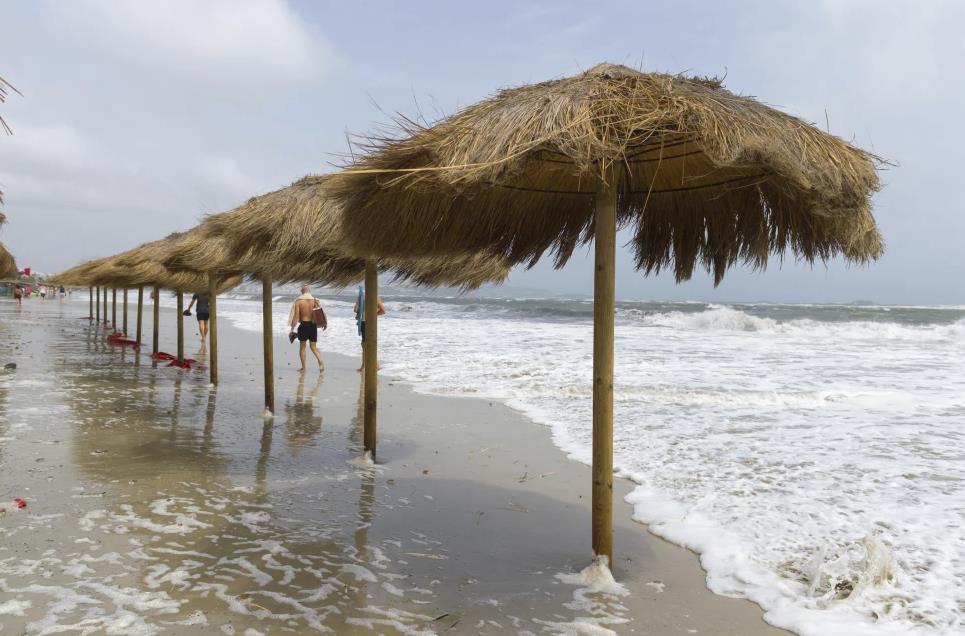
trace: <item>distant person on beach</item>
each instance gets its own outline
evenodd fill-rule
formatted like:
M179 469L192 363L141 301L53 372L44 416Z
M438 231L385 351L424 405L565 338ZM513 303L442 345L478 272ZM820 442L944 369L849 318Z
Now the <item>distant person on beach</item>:
M209 297L205 294L194 294L186 311L189 316L191 309L197 302L196 314L201 340L204 341L208 332L208 323L210 314Z
M66 297L66 292L65 288L62 284L59 288L59 295L62 300Z
M364 288L360 285L358 288L358 295L353 310L356 319L358 335L361 337L361 345L363 350L362 363L358 371L364 370L364 355L365 333L364 298ZM377 297L377 315L381 316L386 313L384 305L381 297Z
M319 301L310 294L310 289L308 285L304 285L301 289L301 295L296 298L290 311L288 323L290 327L289 338L292 342L296 336L300 343L299 354L301 365L300 372L304 372L306 368L306 349L309 345L318 363L320 372L324 371L324 364L320 353L317 348L318 328L327 329L327 319Z
M42 300L46 299L47 293L47 286L42 284L39 288L39 294Z
M22 306L22 299L24 294L24 290L20 285L15 285L13 291L15 300L18 307Z

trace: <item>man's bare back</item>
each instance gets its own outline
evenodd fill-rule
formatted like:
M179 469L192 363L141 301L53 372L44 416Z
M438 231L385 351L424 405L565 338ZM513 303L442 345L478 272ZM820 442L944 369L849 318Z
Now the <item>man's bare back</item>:
M296 310L299 321L313 321L313 316L314 302L308 299L296 300Z

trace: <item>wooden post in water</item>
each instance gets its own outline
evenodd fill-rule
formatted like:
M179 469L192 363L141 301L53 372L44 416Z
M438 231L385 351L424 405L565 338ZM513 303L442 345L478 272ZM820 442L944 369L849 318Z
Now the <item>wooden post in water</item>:
M111 309L111 315L112 317L111 324L112 329L115 333L117 330L117 292L116 288L112 288Z
M123 308L122 331L126 337L128 333L128 289L125 287L123 291Z
M92 323L94 320L94 288L89 286L89 319Z
M96 286L96 308L95 313L96 319L96 323L100 324L100 317L101 319L100 312L100 286Z
M140 346L142 339L142 325L143 303L143 293L144 289L143 286L138 286L138 299L136 319L136 341Z
M595 223L594 328L593 353L592 452L592 548L595 556L605 556L612 567L612 490L613 468L613 377L614 355L615 277L616 215L618 195L617 172L612 166L605 170L596 195Z
M272 308L272 281L270 276L262 276L263 330L263 349L264 371L265 406L267 411L273 414L275 409L274 393L273 360Z
M177 360L180 364L184 362L184 337L183 304L183 292L179 290L177 293Z
M153 323L152 346L152 353L156 354L159 350L159 305L160 287L156 286L153 289L154 298L153 299Z
M209 344L209 361L210 383L216 385L218 381L217 319L217 305L216 300L217 292L216 277L209 273L209 287L208 291L209 301L209 320L208 324Z
M364 315L364 346L363 350L364 380L363 450L371 454L373 460L376 454L377 436L378 354L377 342L378 310L378 271L375 259L370 258L366 260L365 272Z

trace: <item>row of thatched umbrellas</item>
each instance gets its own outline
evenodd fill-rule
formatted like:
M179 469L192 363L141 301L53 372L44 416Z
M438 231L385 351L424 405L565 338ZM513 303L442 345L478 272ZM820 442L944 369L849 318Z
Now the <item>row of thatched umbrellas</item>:
M746 97L730 93L716 80L639 72L622 66L603 64L575 76L503 91L429 127L402 119L398 136L365 138L359 156L338 173L304 178L287 188L255 198L236 210L207 218L196 230L64 273L60 280L86 285L169 287L177 291L210 289L214 320L216 291L242 276L260 278L264 286L266 371L270 364L270 284L272 280L310 280L339 285L364 277L366 286L365 413L365 448L374 450L377 271L386 271L424 285L453 284L468 288L504 278L509 267L534 264L549 251L557 268L564 265L578 246L595 242L593 381L592 545L595 555L612 560L612 448L616 238L618 228L630 227L637 268L648 274L670 268L680 282L702 265L719 283L728 267L741 263L764 269L770 255L790 255L810 263L838 256L861 263L878 258L884 246L871 213L870 196L878 189L877 158L801 120ZM212 380L216 380L215 334L212 330Z

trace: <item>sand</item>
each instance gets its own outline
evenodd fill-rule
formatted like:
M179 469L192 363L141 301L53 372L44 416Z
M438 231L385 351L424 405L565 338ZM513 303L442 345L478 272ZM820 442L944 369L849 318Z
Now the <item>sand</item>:
M87 324L87 303L27 300L22 310L0 299L0 361L19 365L0 376L0 504L19 496L29 500L27 509L0 515L0 634L49 634L72 626L73 633L174 634L378 633L385 634L729 634L747 636L787 633L764 624L757 605L709 593L695 554L650 535L622 500L632 485L616 480L614 582L579 574L590 564L589 468L565 458L552 444L548 430L496 401L419 395L393 378L382 376L377 463L360 461L359 360L326 353L326 373L297 374L297 346L276 338L277 416L263 419L260 336L219 324L220 385L209 387L205 369L186 371L152 365L146 355L104 343L105 330ZM174 313L162 312L162 349L174 351ZM196 322L186 318L188 353L198 351Z

